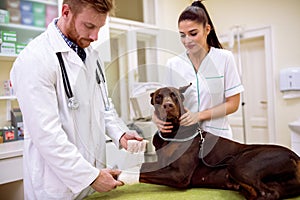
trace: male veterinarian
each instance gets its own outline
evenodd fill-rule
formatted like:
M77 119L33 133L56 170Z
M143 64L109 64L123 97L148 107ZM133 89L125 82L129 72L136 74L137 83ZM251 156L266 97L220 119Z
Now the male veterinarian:
M105 168L105 132L109 135L116 145L127 149L127 140L143 140L136 133L129 130L117 115L113 105L107 95L103 65L98 57L98 53L91 48L90 43L98 39L98 31L105 23L108 14L113 8L113 0L63 0L61 18L56 19L48 26L47 30L28 44L18 57L13 66L11 73L11 79L23 116L25 132L24 149L24 183L25 199L60 199L81 199L95 190L99 192L109 191L123 184L115 178L121 171Z

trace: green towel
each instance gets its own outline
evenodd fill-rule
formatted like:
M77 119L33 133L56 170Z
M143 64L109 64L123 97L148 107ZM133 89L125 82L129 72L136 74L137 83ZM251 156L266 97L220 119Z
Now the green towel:
M233 191L216 189L199 188L185 189L183 190L160 185L148 184L140 183L142 184L129 185L121 186L116 189L109 192L103 193L99 193L97 192L84 199L87 200L165 200L209 200L246 200L243 196L237 192ZM300 197L296 198L293 200L300 200Z

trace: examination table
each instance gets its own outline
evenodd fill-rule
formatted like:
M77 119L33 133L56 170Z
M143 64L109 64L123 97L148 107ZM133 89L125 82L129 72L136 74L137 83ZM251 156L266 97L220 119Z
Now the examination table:
M129 185L121 186L114 190L106 193L95 193L84 199L87 200L146 200L205 200L246 200L243 196L237 192L233 191L216 189L196 188L188 189L183 190L169 187L167 186L148 184L140 183L141 184ZM296 198L292 198L291 200L300 200L300 196Z

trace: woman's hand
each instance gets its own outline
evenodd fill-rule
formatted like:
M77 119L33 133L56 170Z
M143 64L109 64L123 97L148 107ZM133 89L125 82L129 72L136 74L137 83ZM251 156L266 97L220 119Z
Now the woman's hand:
M199 118L199 113L195 112L197 113L194 113L186 109L186 113L185 113L181 116L179 120L180 120L180 125L185 126L193 125L194 124L199 122L200 121Z
M172 132L172 131L173 125L172 127L171 122L165 122L161 120L157 117L155 113L153 113L152 118L152 120L156 125L158 129L161 133L168 133Z

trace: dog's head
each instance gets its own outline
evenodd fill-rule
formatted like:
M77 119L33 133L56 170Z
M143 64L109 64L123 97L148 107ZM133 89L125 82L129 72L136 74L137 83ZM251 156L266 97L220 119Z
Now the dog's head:
M150 94L151 98L151 103L154 107L155 109L155 113L160 120L173 123L172 124L172 125L178 127L179 125L179 119L181 115L185 112L184 109L183 104L184 98L183 94L186 90L191 84L191 82L188 86L180 87L179 89L172 87L165 87L157 89L156 91Z

